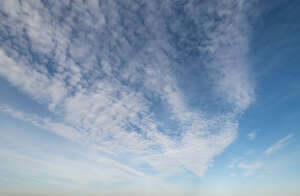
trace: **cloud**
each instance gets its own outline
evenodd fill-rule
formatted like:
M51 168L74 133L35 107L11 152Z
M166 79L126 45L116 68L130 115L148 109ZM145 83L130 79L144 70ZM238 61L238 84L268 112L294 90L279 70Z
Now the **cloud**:
M268 148L265 152L265 154L269 155L273 154L281 149L290 143L291 139L295 136L292 134L290 134L284 137Z
M210 1L199 4L191 0L183 6L170 1L160 2L152 1L142 5L137 2L111 1L106 2L92 1L83 4L78 1L45 3L47 2L26 1L21 4L17 1L2 1L0 7L5 15L0 15L1 26L0 36L5 38L0 51L0 76L7 79L10 83L33 99L46 106L54 117L42 118L37 114L29 114L4 106L2 110L73 141L89 146L117 157L132 166L148 165L153 169L170 175L188 170L201 177L213 163L214 157L222 153L236 138L238 126L238 117L254 101L254 87L246 57L248 45L248 28L245 16L249 4L245 3ZM189 103L191 95L187 93L188 85L183 85L185 81L189 81L189 76L183 78L176 70L186 71L195 64L193 57L199 55L197 73L203 69L204 83L195 82L194 86L200 86L205 90L191 98L196 99L207 91L211 92L216 102L216 108L223 108L212 115L207 110ZM183 17L179 18L176 10L181 10ZM12 39L5 39L9 33Z
M259 161L255 161L257 162L249 163L244 163L242 162L237 165L237 168L245 170L244 171L244 176L250 176L254 175L256 171L263 168L263 163Z
M1 145L0 156L5 158L2 162L0 169L10 172L16 172L16 177L10 180L8 174L3 174L3 179L8 178L11 183L19 183L25 179L28 181L22 183L28 186L32 185L37 186L42 186L46 184L50 187L54 185L58 190L62 187L66 190L78 190L88 192L92 192L100 188L94 184L100 183L105 186L127 182L131 182L132 183L141 178L150 182L155 179L145 175L141 172L112 160L93 152L91 149L84 148L76 151L70 149L68 145L62 145L58 143L55 145L51 144L51 141L44 141L40 143L35 141L30 141L30 136L25 139L28 140L9 141L10 148ZM32 149L36 149L36 144L39 144L39 150L30 150ZM155 180L159 182L159 178Z
M231 173L230 176L232 177L236 177L238 175L234 173Z
M252 132L247 135L248 139L249 141L250 139L250 141L255 139L257 137L257 133L256 132Z

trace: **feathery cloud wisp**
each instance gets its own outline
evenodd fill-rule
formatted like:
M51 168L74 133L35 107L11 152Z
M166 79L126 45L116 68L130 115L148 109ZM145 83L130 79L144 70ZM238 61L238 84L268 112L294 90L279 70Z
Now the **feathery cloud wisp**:
M255 174L255 172L263 167L263 163L259 161L255 161L257 162L249 163L243 163L243 162L238 164L237 167L238 168L245 170L244 172L244 176L251 176Z
M257 133L256 132L252 132L247 135L248 139L249 140L253 140L257 137Z
M292 134L290 134L284 137L268 148L265 152L265 154L270 155L276 152L284 147L289 144L294 135Z

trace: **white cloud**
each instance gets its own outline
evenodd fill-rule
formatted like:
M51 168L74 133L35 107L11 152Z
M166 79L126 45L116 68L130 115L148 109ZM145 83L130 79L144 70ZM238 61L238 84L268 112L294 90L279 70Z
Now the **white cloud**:
M255 151L254 150L250 150L248 151L243 155L248 156L254 154Z
M12 116L16 118L32 124L45 130L49 130L62 137L69 139L69 140L81 142L82 138L80 134L76 129L71 126L66 125L62 123L52 121L51 119L47 118L42 118L37 115L33 114L30 114L18 111L13 108L9 106L4 105L0 105L0 111L8 113Z
M263 163L259 161L255 161L257 162L250 163L246 163L242 162L237 165L237 168L243 169L244 171L244 176L250 176L254 175L256 171L262 169L263 167Z
M248 139L249 140L253 140L257 137L257 133L256 132L252 132L247 135Z
M236 177L238 175L234 173L231 173L230 176L232 177Z
M289 144L291 140L294 136L293 134L290 134L284 137L268 148L265 152L265 154L270 155L276 152L284 147Z
M148 180L154 179L146 175L141 172L100 155L93 154L91 150L87 149L84 151L78 151L74 152L61 146L54 146L48 143L47 144L53 148L47 152L43 151L39 152L33 151L29 152L28 148L33 148L33 145L27 143L26 147L12 149L5 149L5 147L1 148L0 155L3 159L0 169L17 172L17 176L14 180L14 182L24 179L28 179L35 185L42 185L46 184L49 186L55 185L57 187L64 187L64 190L82 190L90 192L93 190L97 190L98 186L91 186L91 184L100 183L103 185L108 185L129 182L133 182L141 178ZM68 156L71 152L73 156L77 155L75 159ZM19 145L22 145L24 141L18 141ZM59 151L59 153L53 154L53 151ZM43 149L46 146L41 145ZM61 181L56 179L64 179ZM159 181L159 179L155 179L155 180ZM26 184L28 182L22 182Z
M49 78L48 73L42 73L25 65L27 64L26 60L22 61L19 63L15 62L12 58L8 57L2 49L0 49L0 59L1 57L0 66L0 74L4 77L14 85L18 87L26 93L30 94L32 96L36 99L48 103L53 107L57 105L63 98L67 94L67 90L64 82L60 79L56 77Z
M260 179L266 178L265 177L265 175L261 174L263 175L257 175L256 177Z
M40 118L37 114L26 114L7 107L2 107L3 110L19 118L54 132L59 135L84 145L92 146L97 149L126 160L131 165L147 164L157 170L165 173L181 172L188 170L201 177L212 164L214 157L222 153L236 138L238 126L237 117L254 101L254 90L245 56L247 52L247 33L240 30L246 28L243 11L247 8L239 7L232 11L233 2L222 3L212 2L211 7L216 7L216 14L226 18L221 24L208 21L198 21L203 18L191 3L186 6L193 20L205 27L203 31L210 41L203 46L195 46L198 51L206 54L205 66L208 70L208 80L212 80L215 96L222 99L229 108L225 113L217 114L212 117L200 109L195 109L187 103L184 89L178 85L181 81L176 76L173 69L177 63L172 56L177 56L179 50L170 43L170 36L166 29L161 29L166 20L159 14L149 14L141 24L136 19L137 27L129 26L131 19L123 15L117 2L104 3L100 7L95 0L95 5L74 3L67 14L61 12L66 5L54 2L50 10L42 4L27 0L20 6L16 0L16 9L4 10L8 16L7 23L18 40L18 47L27 49L32 48L31 52L43 59L34 63L30 54L25 55L7 43L0 51L0 75L34 99L44 104L57 116L57 120ZM174 135L168 134L165 130L169 123L160 119L161 110L165 119L174 122L176 128L169 128ZM146 5L149 13L157 13L154 2ZM47 59L52 59L51 70L46 69ZM156 111L152 108L157 107L157 101L163 106ZM23 29L27 29L28 37L23 36ZM177 31L185 30L178 27ZM142 37L137 40L138 34Z
M104 163L108 166L109 166L119 169L121 171L123 171L130 174L141 177L146 177L148 176L143 173L139 171L135 170L135 169L119 163L120 162L114 161L114 160L102 157L98 159L99 162L103 164Z
M226 102L232 104L235 110L239 112L244 110L254 101L254 85L249 74L250 71L246 61L246 54L248 49L247 38L242 30L243 29L247 29L247 23L243 22L245 15L242 14L247 5L247 4L241 2L241 7L235 11L237 13L233 15L231 10L230 12L231 3L226 3L219 1L216 6L218 7L217 12L219 16L226 18L220 25L214 26L214 24L208 23L207 30L215 26L216 31L209 33L210 40L205 47L200 47L200 50L206 52L207 56L211 56L213 57L207 64L208 69L211 69L210 75L215 83L214 89L219 93Z

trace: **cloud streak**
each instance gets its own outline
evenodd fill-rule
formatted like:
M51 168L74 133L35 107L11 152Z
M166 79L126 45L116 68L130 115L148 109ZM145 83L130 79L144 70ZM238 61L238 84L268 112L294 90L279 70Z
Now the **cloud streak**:
M244 171L244 176L250 176L254 175L256 171L262 169L263 167L263 163L259 161L255 161L257 162L249 163L239 163L237 166L237 168L245 170Z
M273 154L281 149L287 145L291 142L291 139L295 136L292 134L290 134L286 136L279 140L274 144L268 148L265 152L266 155L270 155Z
M257 133L256 132L252 132L247 135L248 139L249 141L250 139L250 141L255 139L257 137Z

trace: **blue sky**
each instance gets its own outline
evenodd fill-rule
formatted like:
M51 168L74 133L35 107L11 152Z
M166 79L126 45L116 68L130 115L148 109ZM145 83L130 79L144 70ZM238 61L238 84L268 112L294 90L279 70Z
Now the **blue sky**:
M160 196L164 195L247 196L253 195L262 196L300 195L299 184L300 147L299 143L300 91L300 55L299 19L300 3L295 0L262 1L258 0L242 1L193 0L171 1L92 1L21 1L5 0L0 2L0 194L5 195L56 195L60 196L77 195L108 195L112 196L137 195Z

